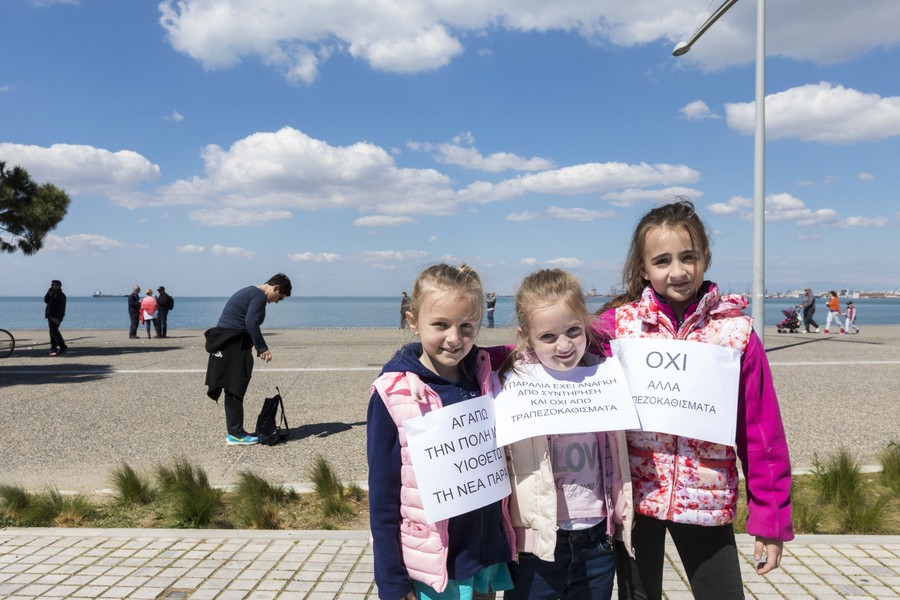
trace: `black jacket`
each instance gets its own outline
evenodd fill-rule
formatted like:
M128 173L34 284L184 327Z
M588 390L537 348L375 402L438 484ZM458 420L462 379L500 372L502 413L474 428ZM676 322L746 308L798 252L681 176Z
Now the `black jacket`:
M139 314L141 306L141 296L136 292L134 292L128 296L128 309L130 314Z
M215 327L206 331L204 335L206 339L205 348L209 355L205 384L208 386L207 395L217 401L223 389L235 396L243 398L251 379L253 367L252 340L245 330L237 329L231 329Z
M45 295L44 300L46 305L45 312L45 318L56 318L60 323L64 319L66 310L66 295L60 290L55 292L49 291Z
M159 307L166 310L170 310L173 308L172 297L166 292L162 292L158 294L157 300Z

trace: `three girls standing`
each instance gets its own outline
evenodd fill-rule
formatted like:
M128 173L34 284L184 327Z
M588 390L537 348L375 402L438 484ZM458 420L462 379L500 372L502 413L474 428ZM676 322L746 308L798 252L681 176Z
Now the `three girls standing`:
M403 347L375 382L369 408L368 439L370 500L376 580L381 598L471 598L474 592L514 588L505 594L511 598L610 598L615 560L620 599L661 599L665 536L671 534L697 599L744 598L733 524L738 492L737 458L745 474L749 514L746 531L755 536L754 558L760 575L779 566L784 542L792 539L789 453L766 354L744 311L748 302L740 295L721 295L716 284L703 278L712 260L707 230L690 201L680 200L650 210L637 224L623 271L625 292L607 305L597 320L587 315L582 294L565 291L573 286L563 272L538 272L524 281L516 300L520 344L500 370L502 375L524 363L539 363L548 370L564 371L602 359L589 353L591 338L653 338L713 344L741 352L737 405L736 447L658 432L589 432L575 440L560 436L524 440L506 448L514 494L509 499L433 525L426 524L403 432L403 421L444 405L488 393L491 364L487 353L476 350L475 339L481 319L481 284L474 272L441 265L423 271L416 283L409 323L422 342ZM585 443L597 450L596 468L576 475L555 473L551 455L571 443ZM593 344L599 352L609 353L609 344ZM616 535L615 559L609 544ZM586 493L565 494L566 487Z

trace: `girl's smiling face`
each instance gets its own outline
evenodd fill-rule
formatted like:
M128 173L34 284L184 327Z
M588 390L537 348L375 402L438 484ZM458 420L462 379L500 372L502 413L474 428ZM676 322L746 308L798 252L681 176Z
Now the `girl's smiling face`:
M410 328L419 337L423 347L423 353L420 359L423 365L447 380L454 381L459 380L459 363L471 350L475 343L480 323L477 314L473 314L473 308L467 298L461 297L458 293L444 290L435 290L428 293L416 315L409 319Z
M561 300L547 306L531 311L528 320L529 333L526 342L528 347L545 367L559 371L568 371L579 364L586 350L587 345L586 326L582 316L572 310Z
M667 300L679 319L683 318L685 310L695 298L702 284L706 268L702 254L695 249L688 231L683 228L656 227L647 231L644 243L644 252L640 269L642 277L648 280L656 293Z

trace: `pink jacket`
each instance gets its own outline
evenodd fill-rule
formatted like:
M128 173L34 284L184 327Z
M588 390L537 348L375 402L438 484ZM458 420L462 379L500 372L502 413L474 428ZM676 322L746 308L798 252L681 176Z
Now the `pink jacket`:
M759 339L750 327L751 319L741 312L748 304L742 296L720 296L717 285L710 283L699 303L689 308L681 325L676 327L674 313L648 286L640 300L604 313L593 327L604 337L656 337L712 343L742 350L736 445L746 481L749 513L747 530L750 534L785 541L793 539L790 498L791 474L786 438L766 356ZM636 511L654 518L699 525L719 525L733 521L738 482L734 449L724 445L660 433L630 432L628 438Z
M156 298L152 296L144 296L141 301L142 312L145 313L146 318L153 319L156 317L156 313L158 309L158 303Z
M408 372L386 372L371 385L381 398L398 428L401 457L401 515L400 538L404 563L411 578L429 585L439 592L443 592L448 582L447 559L448 549L448 520L443 520L433 524L427 523L412 463L403 422L443 407L439 395L421 381L416 374ZM490 363L486 352L479 352L476 375L483 393L490 392ZM515 538L509 518L506 499L503 503L504 528L511 552L515 555Z

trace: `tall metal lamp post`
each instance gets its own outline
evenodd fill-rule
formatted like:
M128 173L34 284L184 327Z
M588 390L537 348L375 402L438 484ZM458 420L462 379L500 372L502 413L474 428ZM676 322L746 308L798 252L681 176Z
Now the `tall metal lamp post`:
M753 319L753 326L760 339L764 341L764 324L765 286L764 280L765 264L765 89L765 10L766 0L757 0L756 85L755 108L754 163L754 198L751 312ZM687 53L694 43L726 12L739 0L725 0L715 12L702 24L688 41L678 43L672 52L675 57Z

